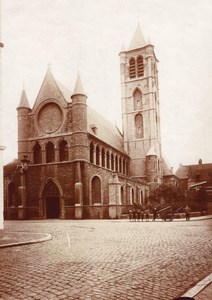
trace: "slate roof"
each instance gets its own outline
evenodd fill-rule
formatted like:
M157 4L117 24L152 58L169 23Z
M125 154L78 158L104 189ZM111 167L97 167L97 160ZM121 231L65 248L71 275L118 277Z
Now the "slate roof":
M87 128L89 133L108 144L117 149L123 153L127 154L124 150L123 142L123 138L119 130L116 125L114 125L101 115L95 111L95 110L88 106L87 108L88 114L88 128ZM95 134L92 128L94 125L97 129L97 134Z

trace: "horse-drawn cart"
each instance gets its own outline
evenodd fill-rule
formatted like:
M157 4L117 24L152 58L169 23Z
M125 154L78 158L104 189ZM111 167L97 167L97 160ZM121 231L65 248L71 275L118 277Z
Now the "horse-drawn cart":
M158 214L162 220L167 221L172 221L174 217L174 212L171 206L166 206L168 207L165 207L159 210L158 213Z

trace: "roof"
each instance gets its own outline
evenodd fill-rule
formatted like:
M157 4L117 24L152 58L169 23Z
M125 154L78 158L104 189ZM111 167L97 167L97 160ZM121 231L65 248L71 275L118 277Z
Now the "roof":
M34 109L41 103L46 99L51 99L51 98L60 100L61 102L62 100L65 105L66 103L67 102L71 102L70 95L71 97L71 91L64 87L62 84L55 80L51 71L49 67L48 69L42 84L35 102L34 105L33 109Z
M143 36L142 32L140 28L140 24L138 23L136 30L129 46L128 50L131 50L144 47L145 45L146 47L146 42Z
M188 179L188 170L186 166L180 165L180 166L176 172L175 175L180 179Z
M173 174L170 168L169 168L168 164L164 158L163 156L163 176L168 176L173 175Z
M116 125L114 125L109 121L106 119L101 115L95 111L95 110L88 106L87 108L88 114L88 124L87 129L90 134L97 137L99 139L117 149L123 153L127 154L124 150L123 138L119 130ZM93 127L97 128L96 129L96 135L92 128Z
M78 73L76 82L74 91L72 96L78 94L85 95L85 94L82 83L79 73Z
M146 156L157 156L154 146L152 146L147 153Z
M30 108L29 102L26 94L25 90L23 89L19 105L18 104L18 108Z

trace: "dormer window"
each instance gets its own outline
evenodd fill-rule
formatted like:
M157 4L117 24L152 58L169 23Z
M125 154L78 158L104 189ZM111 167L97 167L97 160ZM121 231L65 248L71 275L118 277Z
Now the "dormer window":
M98 129L95 124L92 124L91 127L92 130L95 135L97 135L98 131Z

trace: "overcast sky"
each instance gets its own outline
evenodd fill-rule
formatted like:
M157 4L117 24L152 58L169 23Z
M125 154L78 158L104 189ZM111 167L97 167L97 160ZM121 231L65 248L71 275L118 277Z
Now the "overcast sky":
M73 90L78 70L80 71L82 82L88 97L88 104L121 128L121 110L119 54L124 44L127 49L131 39L136 29L138 20L144 36L150 39L155 48L155 53L159 61L159 77L162 142L162 149L165 157L170 165L176 170L179 164L195 164L200 157L204 163L212 161L212 21L212 0L68 0L2 0L2 40L5 45L2 52L3 66L3 145L7 147L4 153L4 163L8 163L17 157L17 108L24 85L31 107L35 101L49 64L55 78L71 90Z

